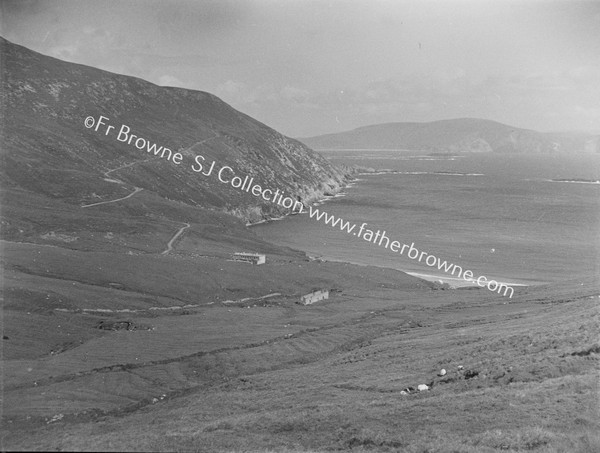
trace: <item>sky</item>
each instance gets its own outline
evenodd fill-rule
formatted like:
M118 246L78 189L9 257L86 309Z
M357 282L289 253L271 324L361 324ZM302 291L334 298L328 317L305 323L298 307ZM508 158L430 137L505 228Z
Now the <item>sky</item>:
M26 0L0 0L0 35L13 42L54 57L144 79L163 86L176 86L213 93L239 110L292 137L305 137L348 130L365 125L392 122L421 122L464 117L484 118L539 131L600 131L600 1L554 0L334 0L122 0L118 1Z

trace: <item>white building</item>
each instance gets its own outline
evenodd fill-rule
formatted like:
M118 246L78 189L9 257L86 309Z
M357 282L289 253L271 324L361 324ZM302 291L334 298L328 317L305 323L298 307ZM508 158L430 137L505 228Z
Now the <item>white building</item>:
M257 265L266 263L266 257L264 254L250 253L240 252L236 252L233 256L233 260L236 261L244 262Z

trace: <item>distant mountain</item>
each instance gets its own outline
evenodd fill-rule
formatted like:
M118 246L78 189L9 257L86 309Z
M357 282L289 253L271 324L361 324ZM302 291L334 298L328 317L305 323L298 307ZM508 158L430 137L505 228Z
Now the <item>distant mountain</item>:
M247 220L257 220L287 212L277 204L219 181L215 172L224 166L231 167L222 175L229 181L236 175L243 179L247 176L264 188L279 189L294 199L310 202L328 192L336 191L343 183L344 175L324 158L296 140L286 137L256 120L236 110L212 94L180 88L158 86L146 81L48 57L0 38L2 154L1 176L3 189L23 190L76 205L83 205L128 195L136 188L152 192L163 198L201 207L228 212ZM194 171L197 154L204 156L204 172L216 161L215 171L209 178ZM168 158L169 152L154 153L153 144L182 154L178 165ZM107 117L98 129L85 127L84 120L89 116L93 117L98 125L99 116ZM129 141L133 133L137 137Z
M511 153L600 152L600 136L582 133L544 133L513 127L493 121L480 119L464 118L423 123L390 123L361 127L350 131L299 139L304 143L315 149L404 149L433 152L454 153L488 152Z

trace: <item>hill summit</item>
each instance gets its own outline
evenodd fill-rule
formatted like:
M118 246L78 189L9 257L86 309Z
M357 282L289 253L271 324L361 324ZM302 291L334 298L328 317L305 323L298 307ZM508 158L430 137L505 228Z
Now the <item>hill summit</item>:
M600 136L582 133L544 133L514 127L489 120L469 118L463 118L422 123L414 122L401 122L380 124L362 127L349 131L299 139L315 149L404 149L408 150L449 153L492 152L505 153L544 153L567 152L600 152Z

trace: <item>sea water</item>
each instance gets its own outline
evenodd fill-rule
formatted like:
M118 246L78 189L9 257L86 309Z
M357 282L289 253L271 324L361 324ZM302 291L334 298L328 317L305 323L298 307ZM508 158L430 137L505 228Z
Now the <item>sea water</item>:
M414 243L416 248L473 271L474 275L509 283L530 284L547 283L598 275L600 248L600 155L560 155L474 154L459 156L424 155L403 151L321 151L333 164L356 165L385 171L372 174L363 174L341 194L318 207L328 213L360 225L366 222L368 229L384 231L389 238L408 244ZM302 214L253 227L258 235L273 242L306 251L309 255L328 260L340 260L359 264L389 267L434 279L449 274L368 242Z

